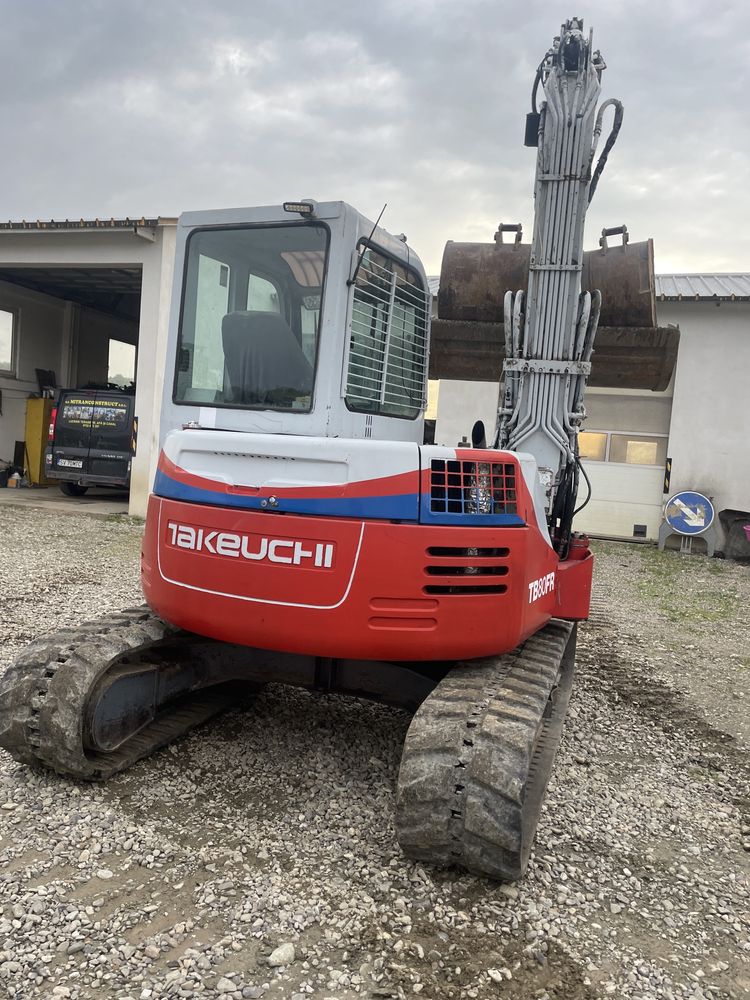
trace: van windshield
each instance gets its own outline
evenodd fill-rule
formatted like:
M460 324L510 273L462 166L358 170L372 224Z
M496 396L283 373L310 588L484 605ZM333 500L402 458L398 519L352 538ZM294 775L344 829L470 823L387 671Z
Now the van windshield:
M177 403L217 406L308 411L311 407L329 231L320 224L300 223L283 225L197 230L189 236L177 357L174 399Z

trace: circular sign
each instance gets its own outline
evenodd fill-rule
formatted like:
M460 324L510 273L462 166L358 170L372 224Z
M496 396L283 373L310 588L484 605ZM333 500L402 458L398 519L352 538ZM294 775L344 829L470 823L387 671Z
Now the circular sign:
M665 516L666 520L675 532L685 535L695 535L700 534L709 528L713 522L715 515L714 508L710 500L702 494L692 491L684 491L673 495L665 504Z

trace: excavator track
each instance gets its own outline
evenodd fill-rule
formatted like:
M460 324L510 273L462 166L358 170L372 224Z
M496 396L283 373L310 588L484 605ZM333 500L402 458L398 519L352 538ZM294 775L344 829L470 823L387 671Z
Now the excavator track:
M554 757L560 740L572 684L577 626L555 619L514 651L496 658L457 665L442 679L416 712L407 733L397 785L396 832L403 851L412 858L441 866L460 866L475 874L511 881L519 879L525 871Z
M190 640L201 642L200 638L183 633L158 618L146 606L115 613L76 628L62 630L38 639L26 647L0 678L0 744L20 763L47 767L71 778L103 781L157 750L236 701L235 684L220 684L186 697L176 697L162 705L155 705L151 714L136 731L125 735L118 745L104 751L98 748L87 731L89 700L101 681L115 672L138 669L131 665L156 660L165 656L191 658Z

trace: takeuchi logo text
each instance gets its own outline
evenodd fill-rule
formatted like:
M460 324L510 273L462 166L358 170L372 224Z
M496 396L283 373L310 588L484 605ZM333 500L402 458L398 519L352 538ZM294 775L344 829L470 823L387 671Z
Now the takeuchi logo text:
M170 521L167 525L168 543L177 548L219 556L256 562L266 562L299 566L306 565L323 568L332 568L335 543L304 540L284 539L265 536L201 528Z

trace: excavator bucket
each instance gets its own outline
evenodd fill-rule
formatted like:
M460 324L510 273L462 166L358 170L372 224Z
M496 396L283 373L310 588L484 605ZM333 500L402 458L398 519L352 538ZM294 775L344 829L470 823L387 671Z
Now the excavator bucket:
M470 321L503 322L503 302L506 291L526 290L530 260L530 243L463 243L448 241L445 247L441 269L438 303L438 314L441 319ZM584 252L582 291L598 289L603 293L600 326L652 328L656 326L654 255L652 240L609 247L607 236L602 236L600 249Z
M505 244L464 243L448 241L445 247L441 268L438 298L438 317L445 320L503 323L503 303L505 292L526 289L530 259L530 245L521 243Z
M675 328L657 328L656 317L653 240L629 244L625 227L604 231L599 249L583 253L582 290L601 290L602 305L589 382L590 386L664 390L669 383L676 360L680 332ZM515 227L501 226L493 244L447 242L443 258L438 299L438 317L432 327L430 377L497 381L500 377L504 352L503 303L506 291L526 290L530 260L530 245L520 242L502 243L502 232ZM610 246L608 242L613 233L623 236L621 245Z
M664 391L668 386L676 363L680 331L673 327L642 328L638 327L599 327L596 336L589 386L604 388L644 389ZM432 323L429 378L496 382L500 380L505 353L504 324L496 323L433 319Z
M652 328L657 326L655 287L653 239L631 244L624 239L621 245L613 247L607 246L607 237L611 230L605 230L600 241L600 250L584 252L582 283L583 290L599 289L602 293L602 306L599 321L600 327Z

